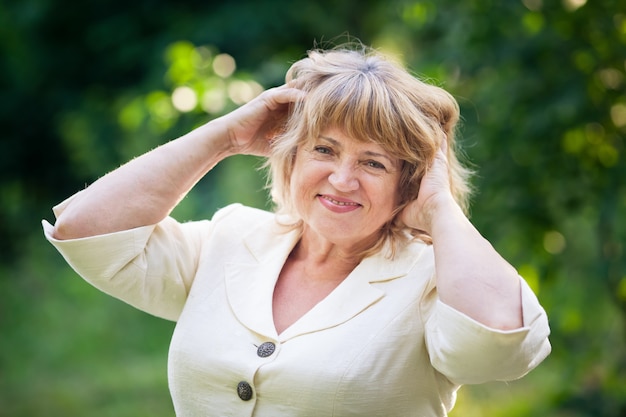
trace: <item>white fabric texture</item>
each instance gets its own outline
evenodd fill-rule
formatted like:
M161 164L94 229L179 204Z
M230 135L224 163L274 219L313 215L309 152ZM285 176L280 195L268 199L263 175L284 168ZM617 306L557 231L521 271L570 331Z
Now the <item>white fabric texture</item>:
M177 322L170 348L168 367L170 389L177 417L235 416L276 417L334 416L445 417L454 404L459 385L520 378L541 362L550 352L548 320L535 295L522 279L524 327L513 331L492 330L439 301L436 291L432 247L416 241L401 248L392 261L382 253L365 259L334 291L290 327L278 335L273 325L272 294L279 273L299 235L283 231L277 224L272 213L235 204L218 211L211 221L180 223L169 217L156 225L89 238L60 241L51 237L52 226L44 220L44 233L76 272L97 288L151 314ZM237 384L243 380L252 387L252 398L244 402L237 394ZM257 356L257 346L272 341L277 349L268 357ZM55 208L55 215L64 209L65 202Z

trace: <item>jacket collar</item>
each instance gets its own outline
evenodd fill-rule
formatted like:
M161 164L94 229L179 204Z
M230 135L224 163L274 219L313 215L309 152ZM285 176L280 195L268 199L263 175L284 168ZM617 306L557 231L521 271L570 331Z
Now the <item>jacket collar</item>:
M278 336L274 326L272 310L273 291L279 274L289 254L299 239L298 231L284 232L273 220L268 223L260 225L243 238L250 256L235 263L231 262L226 265L225 278L228 301L236 317L242 324L258 334L281 341L285 341L300 335L322 330L342 324L377 302L385 295L384 286L373 286L372 283L388 281L405 276L417 260L424 245L408 245L400 250L392 260L384 256L385 250L362 261L334 291Z

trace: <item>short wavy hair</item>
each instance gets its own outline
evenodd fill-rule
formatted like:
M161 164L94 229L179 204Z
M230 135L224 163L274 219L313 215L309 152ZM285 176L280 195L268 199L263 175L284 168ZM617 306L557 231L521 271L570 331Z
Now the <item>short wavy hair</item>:
M408 203L417 198L422 177L431 164L443 140L447 138L452 194L460 206L467 211L470 188L468 180L471 171L462 165L456 155L455 131L459 117L459 105L445 89L427 83L412 75L401 65L373 49L361 46L344 46L328 50L315 49L308 52L308 56L294 63L286 74L286 80L306 92L306 99L293 104L283 130L274 140L267 163L269 167L269 186L277 215L287 215L289 226L302 228L302 223L295 210L289 186L297 149L329 127L339 128L345 134L358 140L376 142L391 155L402 162L399 189L400 200L392 219L382 227L380 237L366 255L378 250L387 242L391 243L393 253L397 242L414 236L430 244L430 236L419 230L410 230L398 220L398 214Z

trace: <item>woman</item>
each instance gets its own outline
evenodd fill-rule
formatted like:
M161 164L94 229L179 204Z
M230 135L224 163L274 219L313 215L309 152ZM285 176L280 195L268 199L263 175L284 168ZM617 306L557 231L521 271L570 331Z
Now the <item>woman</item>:
M453 407L456 392L461 384L520 378L541 362L549 353L547 316L526 283L477 231L464 214L467 174L454 154L454 129L459 116L458 105L446 91L419 81L404 69L372 51L341 48L328 51L316 50L290 68L286 85L265 91L253 101L123 165L56 207L56 225L44 224L46 236L80 275L102 290L156 316L177 321L169 356L169 381L176 414L186 416L445 416ZM180 223L167 216L193 185L221 160L236 153L268 156L275 214L235 204L218 211L210 221Z

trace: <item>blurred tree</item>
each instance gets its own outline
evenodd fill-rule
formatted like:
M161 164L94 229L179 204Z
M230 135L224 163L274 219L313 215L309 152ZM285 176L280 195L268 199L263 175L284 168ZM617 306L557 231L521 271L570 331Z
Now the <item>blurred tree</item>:
M473 0L464 2L442 1L434 3L404 1L404 27L394 29L395 35L416 40L408 50L413 63L431 65L461 101L465 118L464 134L467 153L479 165L474 221L533 284L550 312L555 352L549 362L567 377L554 392L554 407L569 410L567 415L617 416L626 414L626 352L624 348L626 307L626 258L624 254L626 230L626 157L623 143L626 131L626 3L617 1L543 0L505 1ZM538 409L525 415L539 415Z
M95 292L76 279L41 239L38 218L50 216L50 206L121 163L239 105L262 89L281 83L286 68L317 41L324 43L346 33L394 54L421 75L443 85L459 99L464 119L460 134L468 158L476 164L474 222L537 291L551 318L554 352L544 365L519 383L462 391L457 414L466 416L585 416L614 417L626 415L626 255L626 199L624 139L626 132L626 3L622 0L438 0L348 0L188 1L140 0L75 1L23 0L0 3L0 197L0 325L4 336L0 344L0 416L85 414L96 415L172 415L155 393L141 405L146 391L167 395L164 376L153 369L163 362L170 324L143 317ZM267 205L255 158L233 158L213 171L176 210L180 218L207 217L214 208L234 199L257 206ZM122 360L129 365L124 387L109 365L117 358L113 352L123 352ZM68 378L61 386L52 383L60 372ZM44 399L45 408L27 401L34 396ZM83 385L90 365L92 386ZM63 281L50 281L50 270ZM78 310L86 313L68 323Z
M15 240L27 233L32 224L31 219L41 217L48 203L69 194L126 159L118 151L120 133L115 106L120 98L142 94L160 84L165 69L162 54L168 45L181 39L200 45L207 44L237 57L238 64L250 71L266 86L280 83L285 62L299 58L317 40L345 32L363 33L365 39L386 21L376 18L376 11L385 9L383 3L374 0L334 2L329 0L316 2L276 0L265 2L242 0L229 2L190 0L181 1L145 0L130 2L119 0L96 0L84 3L74 1L24 0L0 5L0 121L4 133L0 141L0 194L4 203L0 208L0 259L7 263L15 254ZM168 139L182 131L179 126L168 133Z

